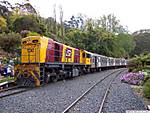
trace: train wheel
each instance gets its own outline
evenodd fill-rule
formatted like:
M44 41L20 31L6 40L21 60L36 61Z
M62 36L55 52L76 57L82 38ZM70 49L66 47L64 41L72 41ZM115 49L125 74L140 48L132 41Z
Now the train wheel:
M58 81L58 77L56 76L52 76L51 79L52 82L57 82Z
M46 72L45 77L44 79L45 83L49 83L51 74L50 72Z

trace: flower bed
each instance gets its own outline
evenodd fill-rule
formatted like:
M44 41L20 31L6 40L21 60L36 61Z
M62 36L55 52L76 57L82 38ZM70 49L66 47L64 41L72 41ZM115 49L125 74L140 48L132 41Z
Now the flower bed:
M144 73L143 72L139 72L135 73L132 72L128 73L127 73L121 76L121 78L120 78L122 82L123 82L134 85L140 85L144 80Z

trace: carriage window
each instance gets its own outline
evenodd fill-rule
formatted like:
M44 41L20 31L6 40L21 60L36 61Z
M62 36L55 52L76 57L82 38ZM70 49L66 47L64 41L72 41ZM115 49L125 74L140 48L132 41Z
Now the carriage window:
M91 58L91 54L86 54L86 58Z

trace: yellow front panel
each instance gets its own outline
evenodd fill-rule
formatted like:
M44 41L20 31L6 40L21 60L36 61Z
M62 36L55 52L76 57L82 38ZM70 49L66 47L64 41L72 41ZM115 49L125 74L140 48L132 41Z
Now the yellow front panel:
M39 62L40 59L39 58L40 53L39 55L40 51L40 39L36 37L28 37L23 39L22 38L22 43L21 58L21 62L24 63L30 63ZM31 41L36 40L38 41L38 43L34 43Z
M21 62L24 63L36 63L41 62L41 63L45 62L46 56L46 51L48 43L49 38L38 36L32 36L22 39L22 45L21 58ZM33 43L33 40L37 40L38 41L37 43Z

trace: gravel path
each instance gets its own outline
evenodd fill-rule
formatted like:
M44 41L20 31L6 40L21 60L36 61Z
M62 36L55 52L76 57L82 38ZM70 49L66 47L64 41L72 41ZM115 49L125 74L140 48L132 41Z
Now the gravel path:
M54 83L48 84L47 86L29 91L16 95L9 97L4 98L0 100L0 113L60 113L72 102L93 84L95 83L104 76L111 72L113 70L111 70L107 71L98 73L90 74L74 78L71 80L61 81ZM114 94L112 95L110 94L112 103L116 99L122 98L126 101L131 101L130 98L131 97L130 94L134 95L133 94L130 87L127 84L121 83L118 85L119 89L117 89L122 91L122 96L118 94L116 90L112 90L114 91ZM95 99L90 99L89 103L93 105L98 101L99 101L101 93L101 90L97 90L93 91L94 96L95 94ZM133 100L136 102L139 100L133 96L134 98ZM111 109L112 108L107 107L106 111L110 111ZM99 87L104 87L108 84L103 83L105 84L102 86L96 86ZM126 105L129 109L130 108L134 106ZM86 111L86 113L93 113L95 112L90 112ZM117 103L120 100L116 100ZM128 102L126 103L130 104L132 103ZM136 104L135 108L138 107ZM119 81L118 79L117 83L117 85ZM118 106L118 108L119 110L120 106ZM123 92L127 92L127 94L125 93ZM112 112L114 112L113 109ZM117 113L122 113L120 112L119 112ZM123 101L122 104L123 106Z

